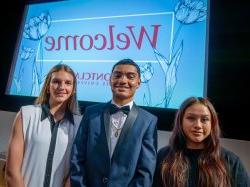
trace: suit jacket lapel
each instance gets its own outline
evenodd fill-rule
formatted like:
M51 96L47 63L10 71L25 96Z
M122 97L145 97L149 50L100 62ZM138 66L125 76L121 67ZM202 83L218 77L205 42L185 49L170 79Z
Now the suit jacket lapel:
M110 103L110 101L104 108L103 117L103 121L102 125L103 123L105 128L106 139L108 147L109 156L109 158L111 154L110 153L111 146L110 143L110 126L109 128L110 124L109 125L110 121L110 114L108 105L109 107Z
M116 156L117 152L119 152L119 148L120 149L122 148L121 144L125 141L126 141L126 138L129 132L129 131L133 125L137 117L138 113L138 108L135 103L134 103L132 108L128 115L123 127L121 131L121 133L117 143L114 151L113 154L112 158Z

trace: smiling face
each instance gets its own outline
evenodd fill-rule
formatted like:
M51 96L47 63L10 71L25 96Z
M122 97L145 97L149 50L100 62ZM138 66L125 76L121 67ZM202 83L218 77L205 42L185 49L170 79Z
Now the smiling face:
M133 100L133 97L137 88L139 88L140 84L140 78L138 73L136 67L132 65L123 64L121 65L117 65L114 69L111 75L110 82L111 88L113 95L113 100L118 104L123 105Z
M196 103L187 108L184 114L182 122L182 126L186 139L187 148L194 149L200 149L204 148L204 140L210 135L211 131L211 114L209 110L205 105L198 103Z
M49 90L50 96L49 101L50 105L60 104L67 103L67 102L72 95L73 94L74 84L74 80L73 76L69 73L63 70L59 70L61 71L53 72L51 76L51 80L49 86Z

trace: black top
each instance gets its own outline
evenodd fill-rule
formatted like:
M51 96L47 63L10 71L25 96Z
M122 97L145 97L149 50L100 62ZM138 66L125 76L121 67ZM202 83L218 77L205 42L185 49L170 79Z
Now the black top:
M221 154L223 158L224 158L227 165L228 170L232 179L232 187L250 187L250 179L245 168L237 155L230 151L225 149L226 148L221 148ZM188 186L191 187L195 187L197 183L198 177L198 158L202 151L202 150L187 149L184 151L185 157L186 155L190 162L189 175ZM163 187L163 185L160 172L161 172L161 169L162 163L166 156L169 152L169 146L166 146L159 150L157 158L157 162L155 174L154 179L153 187Z

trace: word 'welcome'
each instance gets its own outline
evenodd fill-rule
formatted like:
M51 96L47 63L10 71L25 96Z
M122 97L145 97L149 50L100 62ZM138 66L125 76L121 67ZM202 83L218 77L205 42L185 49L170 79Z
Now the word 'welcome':
M130 25L125 27L127 32L115 32L118 34L114 34L115 25L108 25L108 33L107 35L100 33L94 35L86 34L80 36L78 35L69 35L63 36L61 35L57 37L49 36L45 37L45 50L49 51L70 50L89 50L93 49L100 50L114 50L112 49L127 50L130 46L133 41L135 46L140 50L143 43L148 41L153 48L156 48L159 28L162 25L151 25L149 29L153 28L153 32L152 36L149 36L149 33L144 26L141 26L139 30L139 34L137 37L134 30L135 26ZM144 40L145 37L145 42Z

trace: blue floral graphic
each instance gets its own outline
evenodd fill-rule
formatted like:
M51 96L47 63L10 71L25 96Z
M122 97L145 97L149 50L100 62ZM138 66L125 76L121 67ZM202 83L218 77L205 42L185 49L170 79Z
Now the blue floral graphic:
M165 78L164 82L165 86L165 91L163 101L157 105L162 105L163 103L166 108L168 106L170 101L175 87L177 82L177 71L180 61L183 50L183 42L182 42L176 53L174 55L169 61L156 49L154 49L154 53L156 58L162 69L164 73Z
M181 29L184 25L188 25L203 21L206 19L207 9L203 2L203 1L181 0L176 3L174 10L175 14L175 19L179 22L179 26L175 32L172 45L170 50L169 57L166 57L155 48L153 48L154 55L164 74L165 79L164 80L164 96L161 102L155 105L160 106L164 105L164 107L168 107L170 102L176 85L178 80L177 74L178 70L178 67L181 62L181 57L183 53L184 43L183 39L179 38L179 34ZM180 43L176 51L175 49L177 39L180 39Z
M25 47L22 47L22 50L21 55L20 55L22 60L25 61L29 59L32 55L34 53L34 49L27 47L23 46Z
M143 101L144 105L152 106L150 105L152 104L151 97L151 91L148 83L149 81L152 77L154 73L154 70L151 63L149 62L147 63L138 67L140 67L141 75L141 82L145 84L147 88L148 93L148 97L145 92L143 98Z
M24 66L23 68L24 61L28 61L31 57L34 52L34 49L27 47L23 46L21 52L20 56L21 60L21 61L18 74L17 77L14 77L14 81L16 88L16 92L19 93L21 92L21 87L22 89L21 82L21 81L23 77L24 71Z
M43 12L38 16L30 18L26 24L25 25L24 30L23 37L27 39L40 42L39 45L38 50L40 53L40 58L43 59L42 41L41 39L45 36L49 29L51 25L51 17L49 13L50 12ZM32 69L32 83L31 96L35 96L40 92L40 88L42 84L43 80L43 61L36 61L36 60L35 56L34 59Z
M150 62L143 65L138 66L140 67L141 75L141 82L144 83L148 83L149 81L152 77L154 73L154 70L151 63Z
M51 17L49 13L47 12L42 12L40 15L40 16L29 19L28 23L25 24L24 29L24 34L23 36L28 39L35 40L40 40L47 32L51 24Z
M207 13L207 9L203 2L204 1L202 1L182 0L178 2L177 3L174 10L175 14L175 18L180 22L180 24L175 34L175 37L174 37L172 49L170 53L170 59L173 52L175 45L177 39L181 30L181 29L184 25L193 24L197 22L205 21Z
M176 5L174 10L176 19L182 23L183 24L192 24L196 22L204 21L206 18L207 13L207 9L203 2L201 1L197 1L186 0L182 1L179 1Z

